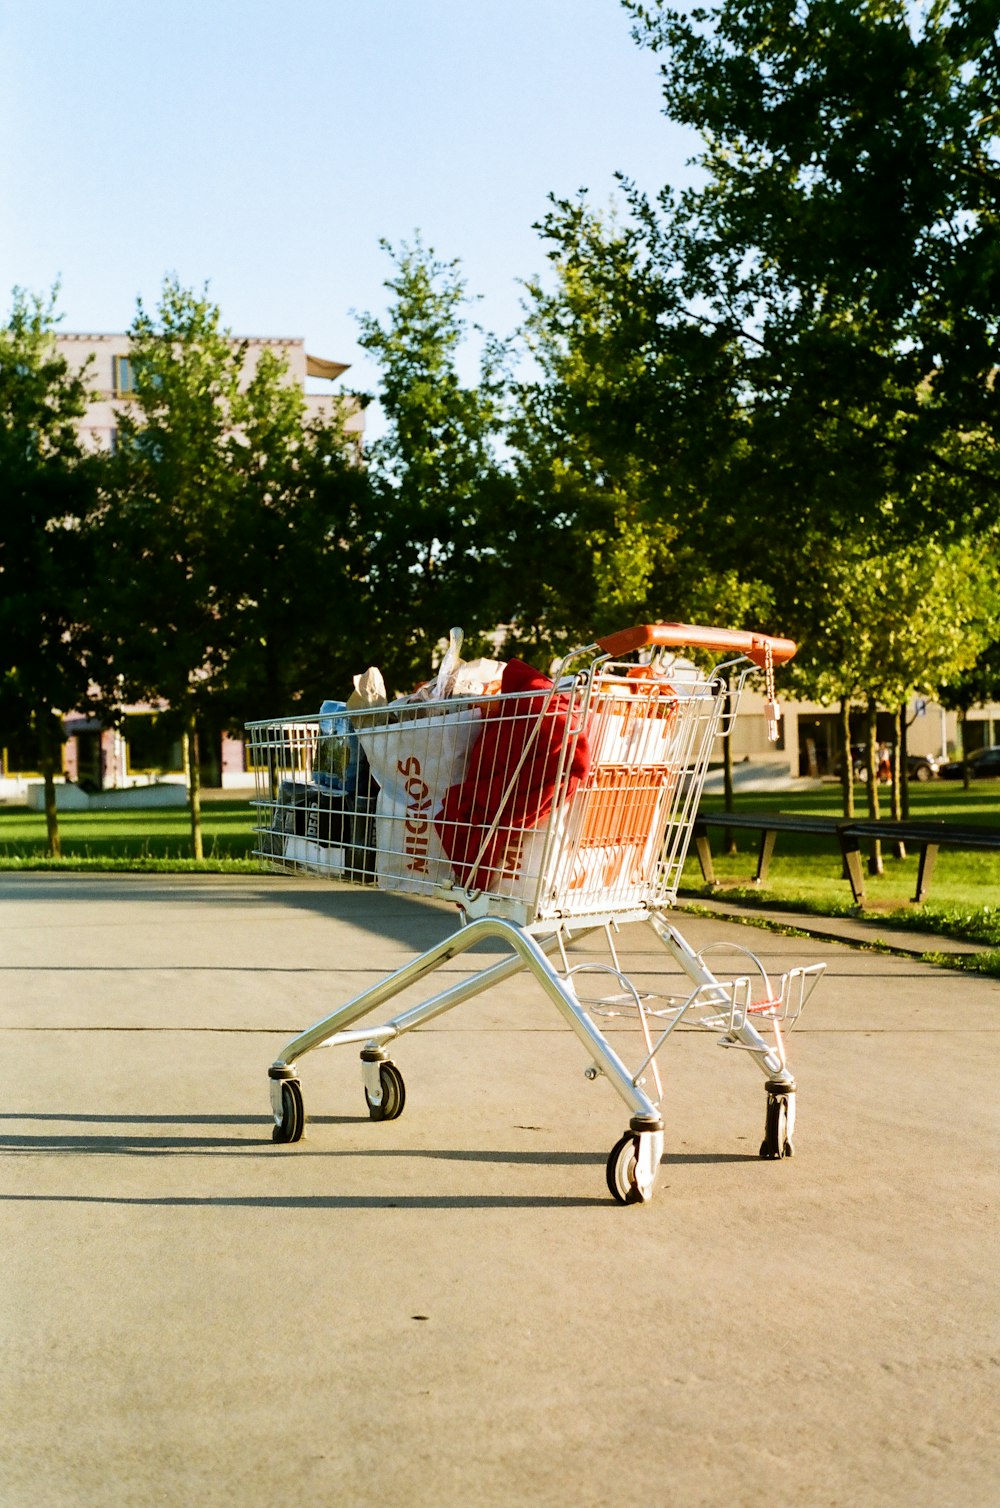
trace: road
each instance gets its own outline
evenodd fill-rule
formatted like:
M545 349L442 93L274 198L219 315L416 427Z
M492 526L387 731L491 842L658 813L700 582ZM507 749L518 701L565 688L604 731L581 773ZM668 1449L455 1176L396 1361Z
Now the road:
M838 943L755 931L718 917L678 917L690 941L749 944L772 971L823 959L828 972L788 1043L800 1089L795 1158L759 1161L765 1094L753 1062L702 1033L678 1032L665 1052L667 1144L654 1200L623 1209L607 1197L604 1162L627 1117L606 1081L587 1082L583 1050L533 983L511 981L404 1039L393 1052L408 1085L403 1117L378 1125L366 1117L356 1052L337 1048L302 1060L309 1135L295 1147L271 1144L266 1069L289 1036L451 929L443 906L287 877L29 874L0 877L3 1081L0 1182L5 1221L0 1307L4 1345L0 1485L3 1508L404 1504L409 1508L618 1508L623 1505L980 1505L999 1502L996 1200L1000 983ZM638 979L661 984L669 962L645 927L623 937L623 957ZM455 975L486 960L472 954L447 966Z

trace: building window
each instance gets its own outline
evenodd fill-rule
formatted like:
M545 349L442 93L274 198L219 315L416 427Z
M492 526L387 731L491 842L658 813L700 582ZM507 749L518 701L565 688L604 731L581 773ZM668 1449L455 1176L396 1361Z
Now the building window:
M130 395L135 392L134 371L131 357L127 356L115 355L113 359L113 391L116 396Z
M36 735L25 729L12 732L5 732L3 736L2 761L0 768L4 776L39 775L41 766L40 752Z
M124 733L127 751L127 770L129 775L183 772L184 767L182 742L177 729L176 719L150 714L129 714L125 720Z

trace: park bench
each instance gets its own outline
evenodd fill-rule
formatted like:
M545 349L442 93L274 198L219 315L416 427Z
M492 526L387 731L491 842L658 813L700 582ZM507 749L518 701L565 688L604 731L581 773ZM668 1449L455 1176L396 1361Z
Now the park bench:
M703 876L707 884L717 884L708 834L710 828L760 833L760 839L754 884L764 885L778 834L817 836L838 840L845 876L849 880L856 904L864 903L864 874L861 855L861 842L873 840L903 845L898 851L905 855L905 844L919 850L915 903L926 899L937 855L941 847L1000 853L1000 827L982 827L969 824L933 821L822 817L803 814L726 812L708 814L699 812L691 834Z

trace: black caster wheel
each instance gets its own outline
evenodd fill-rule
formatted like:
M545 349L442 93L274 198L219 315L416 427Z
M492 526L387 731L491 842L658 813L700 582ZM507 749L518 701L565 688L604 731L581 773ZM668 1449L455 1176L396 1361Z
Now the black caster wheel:
M761 1144L759 1154L760 1158L766 1160L777 1160L794 1155L794 1147L788 1135L788 1096L784 1094L776 1094L768 1093L764 1139Z
M607 1185L614 1200L621 1204L634 1204L642 1201L642 1194L636 1182L635 1172L639 1146L639 1137L627 1131L617 1142L609 1155L606 1166Z
M272 1132L272 1141L279 1143L291 1143L300 1141L304 1135L305 1121L303 1098L299 1081L293 1078L281 1080L281 1118L275 1122Z
M405 1103L405 1084L399 1069L389 1059L379 1063L379 1076L381 1092L381 1100L374 1103L366 1087L365 1097L371 1119L378 1121L392 1120L401 1116Z

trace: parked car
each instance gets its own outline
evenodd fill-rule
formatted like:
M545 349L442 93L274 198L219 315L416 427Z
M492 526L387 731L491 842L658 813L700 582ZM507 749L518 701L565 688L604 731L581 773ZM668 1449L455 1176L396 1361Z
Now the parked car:
M907 762L908 776L909 780L926 781L936 777L943 767L934 755L908 755ZM852 744L851 749L852 764L854 779L862 783L867 782L868 775L865 744ZM835 772L839 773L839 763Z
M941 761L931 754L918 756L914 755L908 756L908 776L910 780L925 781L939 776L943 767Z
M969 756L967 761L971 778L975 780L981 779L1000 778L1000 746L990 746L979 750ZM941 766L941 778L956 780L963 778L963 761L958 759Z

